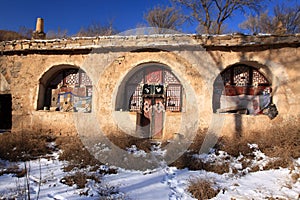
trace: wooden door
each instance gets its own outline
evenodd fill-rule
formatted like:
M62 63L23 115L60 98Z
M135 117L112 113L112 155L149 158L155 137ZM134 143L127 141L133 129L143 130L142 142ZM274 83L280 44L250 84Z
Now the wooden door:
M149 138L158 139L162 138L163 134L164 114L165 112L164 99L159 97L147 97L143 98L143 113L142 118L146 118L145 119L141 119L141 122L149 121L149 124L139 124L145 129L143 130L148 130ZM147 126L149 125L148 129L146 129L145 125Z

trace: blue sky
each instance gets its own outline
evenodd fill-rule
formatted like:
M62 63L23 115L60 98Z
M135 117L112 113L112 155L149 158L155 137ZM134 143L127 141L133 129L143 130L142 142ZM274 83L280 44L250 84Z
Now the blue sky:
M34 29L37 17L41 17L44 18L45 24L45 32L51 30L64 29L68 30L68 34L71 35L79 31L81 27L85 27L92 23L97 23L106 24L111 21L116 29L121 32L130 29L136 28L138 24L145 24L143 16L148 10L156 5L170 5L169 0L71 0L46 0L42 1L38 0L4 0L1 2L0 23L0 30L11 30L18 31L19 27L23 26ZM239 15L229 22L229 28L233 31L238 31L238 24L244 20L243 15ZM193 26L185 26L183 31L193 33L195 32L195 25ZM270 7L275 3L271 3ZM285 1L283 0L275 0L278 1ZM299 0L294 0L294 2Z

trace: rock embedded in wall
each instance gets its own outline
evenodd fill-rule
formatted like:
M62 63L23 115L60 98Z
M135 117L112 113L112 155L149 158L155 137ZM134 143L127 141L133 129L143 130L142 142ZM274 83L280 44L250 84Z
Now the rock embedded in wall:
M0 75L0 93L2 93L9 92L10 90L10 86L6 79L2 74L1 72Z

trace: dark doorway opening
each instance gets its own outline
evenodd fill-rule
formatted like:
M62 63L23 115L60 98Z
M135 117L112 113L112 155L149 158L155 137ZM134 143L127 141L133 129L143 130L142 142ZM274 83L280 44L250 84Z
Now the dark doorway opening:
M0 132L5 131L6 131L12 128L12 98L11 94L4 94L0 95Z

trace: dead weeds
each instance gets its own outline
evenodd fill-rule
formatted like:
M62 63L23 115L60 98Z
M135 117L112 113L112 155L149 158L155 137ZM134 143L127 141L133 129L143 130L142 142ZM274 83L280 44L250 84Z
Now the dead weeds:
M189 181L189 185L188 190L192 195L195 198L200 200L209 199L213 198L214 197L218 194L220 190L213 187L213 183L207 180L199 178L195 178L197 179L192 179Z
M191 144L186 152L170 165L174 166L180 169L187 168L191 170L204 170L217 173L219 174L228 173L230 169L229 164L225 162L221 164L216 162L210 161L212 162L205 162L198 158L194 157L194 155L199 153L201 147L203 142L206 135L205 135L207 130L199 130L197 136L196 134Z
M24 177L26 175L27 171L24 169L19 168L19 166L17 165L14 165L10 166L6 168L0 170L0 176L4 175L5 174L12 174L17 177L20 178L20 177Z
M297 120L290 120L290 124L282 126L280 123L274 126L266 133L254 133L250 136L247 137L231 138L222 137L218 142L219 150L224 151L233 156L236 157L241 154L246 157L250 159L254 157L253 151L248 144L257 144L260 151L264 153L267 157L276 158L269 162L264 168L264 170L273 169L277 169L281 167L285 168L291 166L293 162L293 159L296 159L300 157L300 128Z
M200 159L196 158L191 154L190 153L186 153L184 154L174 162L170 165L173 166L174 166L180 169L187 168L190 170L203 170L216 173L219 174L229 173L230 169L229 163L227 162L222 163L222 164L215 162L205 162Z
M143 150L148 153L151 151L152 143L148 138L140 138L129 135L125 133L112 133L114 134L107 135L107 136L110 141L121 149L127 151L127 148L129 148L133 146L134 144L139 150Z
M102 163L89 153L89 151L85 148L80 139L78 136L61 136L57 138L56 143L61 151L59 158L61 160L68 161L68 165L64 167L64 171L67 171L65 172L71 171L75 168L80 169L90 167L91 171L97 171L102 164Z
M79 188L85 188L85 186L87 182L88 179L93 180L97 183L99 183L101 182L99 177L95 175L88 175L87 173L78 171L74 174L63 177L60 181L60 182L69 186L71 186L76 185L78 189Z
M56 137L52 135L45 133L25 132L9 133L4 133L0 135L0 159L7 160L12 162L19 161L27 161L33 159L35 159L39 157L47 154L52 153L55 148L54 146L49 145L49 143L55 141Z

